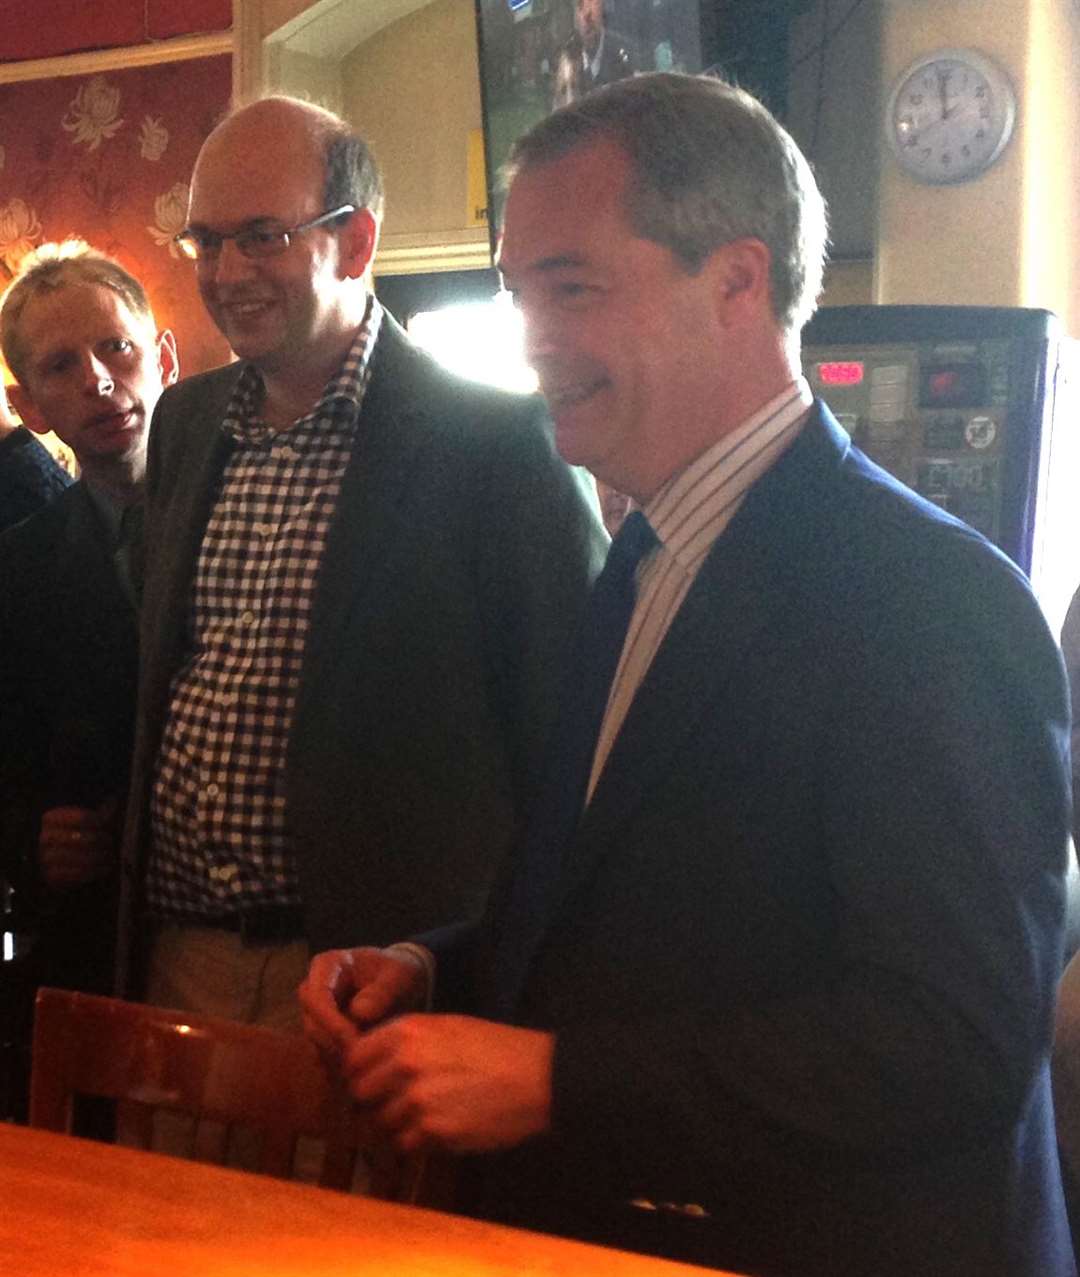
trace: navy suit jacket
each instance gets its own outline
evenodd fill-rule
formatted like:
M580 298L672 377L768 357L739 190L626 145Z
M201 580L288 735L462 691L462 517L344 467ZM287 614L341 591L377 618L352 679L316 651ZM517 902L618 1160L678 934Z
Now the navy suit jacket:
M637 694L568 854L544 941L533 961L516 1019L556 1033L552 1134L507 1154L475 1159L465 1172L468 1207L496 1219L750 1273L794 1277L1063 1277L1074 1272L1061 1196L1046 1069L1055 986L1061 962L1068 801L1067 694L1059 655L1021 573L981 537L911 493L868 460L820 406L797 441L753 490L708 557ZM495 978L489 959L500 931L504 881L482 926L427 937L438 955L439 1005L484 1013Z
M313 951L355 943L381 943L481 908L497 865L525 812L570 639L608 542L584 479L558 459L541 401L507 395L452 377L416 348L386 314L374 352L358 432L321 565L286 760L286 788L309 942ZM162 394L152 429L147 486L147 566L144 593L139 718L125 859L120 988L138 988L128 940L143 931L138 914L147 848L147 808L154 761L169 704L171 680L189 654L188 622L198 554L231 446L220 425L241 369L236 364L180 383Z

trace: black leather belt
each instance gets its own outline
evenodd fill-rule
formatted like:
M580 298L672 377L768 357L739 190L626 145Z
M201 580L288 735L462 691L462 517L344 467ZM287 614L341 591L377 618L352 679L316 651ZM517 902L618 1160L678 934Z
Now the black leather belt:
M231 914L190 920L190 925L226 930L239 934L242 944L249 946L287 943L304 937L304 921L301 906L262 906Z

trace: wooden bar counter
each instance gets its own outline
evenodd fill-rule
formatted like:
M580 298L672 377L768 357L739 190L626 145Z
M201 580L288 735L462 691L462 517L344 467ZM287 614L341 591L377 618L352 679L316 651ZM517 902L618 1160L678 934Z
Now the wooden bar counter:
M21 1277L274 1277L586 1277L675 1277L712 1271L335 1192L22 1127L0 1123L0 1268Z

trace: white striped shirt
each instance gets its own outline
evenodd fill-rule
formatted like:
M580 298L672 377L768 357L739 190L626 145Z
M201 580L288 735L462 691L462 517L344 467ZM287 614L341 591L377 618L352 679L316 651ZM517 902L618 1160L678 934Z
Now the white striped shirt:
M799 378L663 485L643 510L660 542L637 569L637 599L609 696L593 762L587 801L591 796L637 691L711 547L731 521L748 492L796 438L814 399L806 380Z

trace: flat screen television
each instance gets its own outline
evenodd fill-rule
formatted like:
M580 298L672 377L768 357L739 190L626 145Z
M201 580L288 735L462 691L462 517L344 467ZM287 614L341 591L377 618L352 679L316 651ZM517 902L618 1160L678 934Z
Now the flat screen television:
M644 70L679 70L695 72L702 69L702 6L711 0L476 0L488 191L488 220L494 246L500 221L502 195L497 177L514 141L557 106L609 81Z

